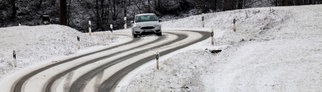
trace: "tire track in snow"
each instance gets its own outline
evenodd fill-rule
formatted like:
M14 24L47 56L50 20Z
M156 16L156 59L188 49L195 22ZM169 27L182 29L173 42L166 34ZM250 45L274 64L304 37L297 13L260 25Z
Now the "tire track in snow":
M98 89L98 92L111 92L115 91L115 89L117 85L121 80L127 74L136 68L151 60L152 60L156 57L154 55L150 55L150 56L144 58L137 61L136 62L125 67L115 73L101 84ZM193 31L202 34L202 37L194 41L184 44L181 45L174 48L168 49L164 51L160 52L160 54L161 56L167 54L168 54L174 51L188 46L206 39L211 36L209 32L201 32Z
M96 51L89 53L74 57L68 59L63 61L48 65L48 66L43 67L25 75L18 80L14 83L11 89L12 92L23 92L22 89L24 85L28 80L29 79L33 76L45 70L58 65L66 63L70 61L72 61L78 59L82 57L91 55L97 53L112 49L116 48L120 46L133 43L139 41L139 39L132 39L134 40L118 45L114 46L104 49L97 51Z
M167 46L168 45L184 39L188 37L188 36L184 34L170 33L168 34L173 34L178 36L179 37L174 40L169 42L164 43L161 45L153 47L147 47L147 48L140 51L134 52L129 54L124 57L118 58L110 62L100 66L101 67L97 67L97 68L90 71L79 78L73 83L70 89L70 92L82 92L86 85L88 81L89 81L101 72L110 67L125 60L148 51L152 49L158 48L163 46ZM155 43L160 41L155 41L157 42L152 42ZM45 91L48 92L50 91ZM162 37L164 37L163 35Z

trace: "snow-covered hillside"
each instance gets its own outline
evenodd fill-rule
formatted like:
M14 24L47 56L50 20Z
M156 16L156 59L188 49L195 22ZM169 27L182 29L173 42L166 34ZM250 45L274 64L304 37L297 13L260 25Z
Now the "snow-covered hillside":
M157 71L154 67L155 65L153 61L137 69L125 78L118 87L118 91L125 92L182 92L265 92L322 92L322 11L322 5L310 5L308 6L276 7L272 8L262 8L238 10L208 14L204 15L206 20L205 23L206 29L213 28L215 29L215 40L216 48L221 47L225 47L221 53L217 54L212 54L204 49L211 48L209 40L203 42L170 55L164 56L161 62L161 69ZM163 26L187 29L205 29L201 28L201 15L165 22L164 21ZM233 33L232 24L233 17L237 19L236 27L237 31Z
M90 36L89 34L81 33L76 30L69 27L57 25L46 25L42 26L18 26L14 27L0 28L0 61L0 79L5 75L14 71L24 69L29 66L39 65L43 63L47 63L53 60L58 60L63 57L77 53L82 53L78 51L81 49L87 49L94 46L104 46L121 43L132 38L124 36L114 36L109 32L99 32L94 34ZM14 62L13 55L13 50L15 50L17 59L17 67L13 67ZM80 38L80 42L77 41L77 36L81 37Z

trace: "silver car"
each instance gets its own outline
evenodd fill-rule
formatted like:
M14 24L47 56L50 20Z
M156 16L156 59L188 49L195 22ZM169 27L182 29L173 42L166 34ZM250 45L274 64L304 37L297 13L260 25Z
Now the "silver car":
M135 36L135 38L140 36L144 33L153 33L159 36L162 36L161 26L160 22L162 21L153 13L145 13L143 14L139 14L135 16L133 23L132 34L134 38Z

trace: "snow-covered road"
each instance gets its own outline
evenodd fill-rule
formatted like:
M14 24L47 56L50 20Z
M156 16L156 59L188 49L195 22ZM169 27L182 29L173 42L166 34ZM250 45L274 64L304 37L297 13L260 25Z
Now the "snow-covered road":
M163 55L171 52L199 41L204 40L210 36L209 32L187 31L166 31L162 37L150 36L144 37L137 39L133 39L133 40L119 45L111 46L95 51L90 52L71 57L66 59L57 61L52 64L49 64L39 68L27 73L5 80L7 84L2 86L4 91L23 92L60 92L64 91L77 92L90 92L99 91L114 90L117 84L128 72L150 60L153 59L154 55L157 51ZM12 87L7 86L12 84Z

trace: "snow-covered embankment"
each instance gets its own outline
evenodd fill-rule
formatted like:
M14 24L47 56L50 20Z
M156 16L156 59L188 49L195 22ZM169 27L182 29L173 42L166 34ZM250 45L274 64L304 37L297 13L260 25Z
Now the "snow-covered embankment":
M40 26L18 26L12 27L0 28L0 62L0 80L6 75L11 75L15 71L39 65L46 63L50 63L54 60L61 60L61 58L65 58L70 55L85 53L94 49L99 49L109 45L116 44L132 39L126 36L116 36L109 32L97 32L92 35L82 33L76 30L69 27L58 25L44 25ZM15 67L12 66L14 60L13 57L13 50L15 50L17 59L16 58L17 66ZM77 36L80 36L80 41L77 41ZM95 48L89 48L95 46Z
M265 8L247 9L224 12L205 14L205 27L216 29L215 34L216 48L224 46L227 47L220 54L212 54L204 50L207 48L212 48L209 41L203 42L171 55L162 58L168 58L161 61L161 70L155 70L153 62L136 69L136 72L131 73L131 79L127 78L127 82L122 82L120 91L125 92L163 92L169 91L216 92L232 92L236 91L241 92L301 92L305 91L314 92L318 92L322 91L322 11L322 5L311 5L307 6L302 6ZM193 16L187 18L165 22L163 26L188 29L197 29L201 27L200 16ZM232 23L233 17L237 19L236 28L238 32L232 32Z

